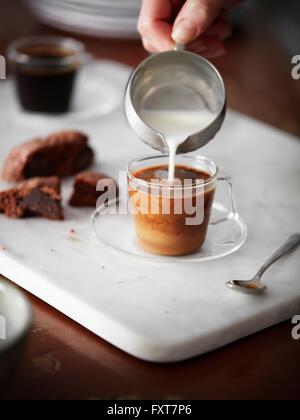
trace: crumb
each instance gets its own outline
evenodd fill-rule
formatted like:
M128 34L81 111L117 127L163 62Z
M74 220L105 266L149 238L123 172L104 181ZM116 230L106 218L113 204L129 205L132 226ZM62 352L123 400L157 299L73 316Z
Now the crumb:
M54 251L54 249L49 250L53 253Z
M102 266L102 269L105 269L105 266Z
M75 234L77 233L75 229L70 229L68 237L68 239L74 242L78 242L79 240L78 236Z

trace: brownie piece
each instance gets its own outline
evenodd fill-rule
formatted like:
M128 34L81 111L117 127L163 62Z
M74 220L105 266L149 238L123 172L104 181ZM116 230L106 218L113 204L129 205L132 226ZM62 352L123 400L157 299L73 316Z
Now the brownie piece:
M84 134L74 131L64 131L49 136L45 139L35 139L14 148L5 161L2 174L5 181L12 182L16 182L35 177L44 177L53 176L66 177L77 173L87 168L92 163L94 155L92 150L88 145L88 138Z
M61 206L60 185L60 179L57 177L49 177L47 178L35 178L19 183L16 187L0 192L0 212L3 212L8 218L21 218L33 216L43 217L54 220L64 220L63 211Z
M109 177L103 174L99 173L86 172L82 172L75 177L74 184L74 190L71 197L69 202L71 206L78 207L95 207L98 199L102 194L103 192L97 190L97 186L98 182L104 180L107 186L104 192L111 191L110 195L109 200L115 199L118 193L117 185L115 181Z

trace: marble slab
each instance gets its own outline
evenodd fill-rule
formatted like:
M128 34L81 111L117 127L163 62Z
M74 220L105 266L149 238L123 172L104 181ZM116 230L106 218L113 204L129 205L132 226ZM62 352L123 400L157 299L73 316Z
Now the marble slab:
M91 231L89 210L77 210L66 207L66 220L62 222L50 222L38 219L10 221L0 214L0 273L7 277L104 339L133 356L152 362L173 362L193 357L216 349L287 319L300 312L300 249L273 266L264 278L269 287L268 293L261 297L238 294L226 288L225 281L237 278L249 278L270 255L290 234L300 230L299 210L300 206L300 143L298 139L234 112L229 111L224 127L216 139L204 148L201 153L215 160L219 167L232 176L239 210L248 225L249 233L247 242L238 253L214 262L195 264L157 264L135 260L116 253L106 252L99 246ZM88 133L97 152L97 167L115 176L131 159L156 153L137 139L127 125L121 108L111 115L72 126ZM45 134L60 127L71 127L62 121L43 127L24 125L13 117L0 118L0 159L1 163L12 146L36 135ZM64 183L64 198L66 202L70 192L71 180Z

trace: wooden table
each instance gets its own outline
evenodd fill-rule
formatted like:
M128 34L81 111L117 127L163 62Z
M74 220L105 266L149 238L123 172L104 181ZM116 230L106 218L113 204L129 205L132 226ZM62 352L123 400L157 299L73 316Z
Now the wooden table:
M183 363L168 365L156 365L142 362L125 354L87 331L63 315L31 295L27 294L34 308L34 320L20 364L13 373L0 397L4 399L83 399L144 398L165 399L172 398L195 399L300 399L300 342L291 339L291 323L287 322L238 342L216 352ZM300 136L300 82L292 81L290 60L262 27L252 31L239 30L228 44L228 55L215 61L223 75L227 86L230 107ZM6 45L17 37L33 34L58 32L39 25L18 0L11 0L1 5L0 24L0 54L4 54ZM84 40L89 50L98 57L114 59L135 66L147 55L138 41L116 41L77 37Z

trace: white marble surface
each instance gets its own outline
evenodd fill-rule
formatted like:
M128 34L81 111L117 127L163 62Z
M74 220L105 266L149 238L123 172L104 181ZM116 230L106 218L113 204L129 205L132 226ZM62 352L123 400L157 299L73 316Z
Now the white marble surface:
M249 234L247 242L238 253L216 262L196 264L159 264L137 261L121 255L104 252L92 236L88 210L77 210L66 207L66 222L50 222L38 219L14 221L0 215L0 272L12 280L114 345L133 355L146 360L160 362L178 361L210 351L287 319L300 312L299 250L274 266L265 276L264 280L269 286L269 292L263 296L247 296L230 291L224 285L229 279L250 277L276 248L286 240L289 234L300 230L299 212L300 204L300 144L298 139L238 114L229 112L224 128L214 141L200 152L216 161L220 168L232 175L239 209L248 224ZM72 126L86 131L91 135L93 147L98 151L98 167L116 176L118 169L124 168L129 159L155 153L136 138L127 125L121 109L113 114L97 121ZM29 138L57 128L57 124L43 132L37 127L24 127L17 121L2 118L0 122L1 137L0 158L1 162L12 146ZM66 181L63 196L68 197L71 184ZM69 233L72 228L76 234Z

